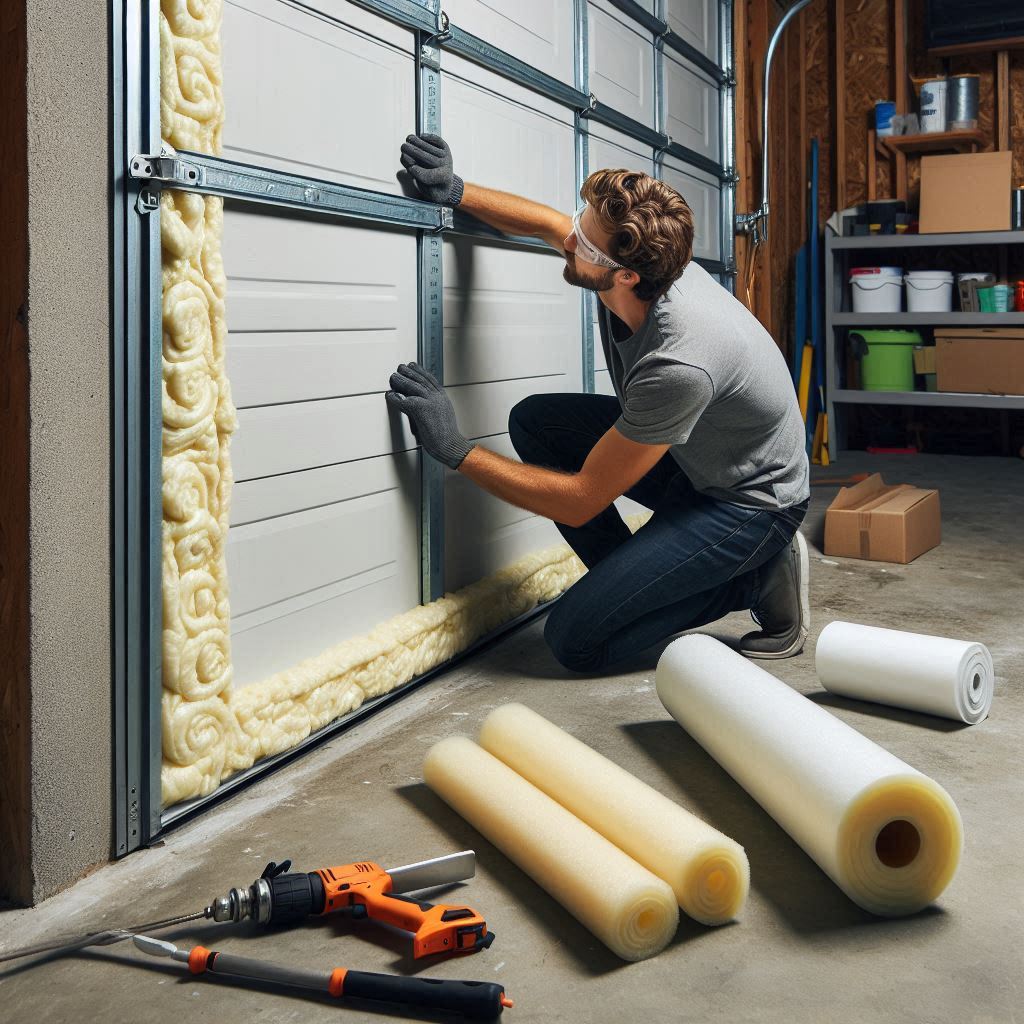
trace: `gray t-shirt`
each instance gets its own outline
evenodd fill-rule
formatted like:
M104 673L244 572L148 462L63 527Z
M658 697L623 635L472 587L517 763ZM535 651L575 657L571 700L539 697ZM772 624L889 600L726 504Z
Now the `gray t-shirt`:
M753 314L699 265L691 262L666 295L652 304L644 323L631 336L627 325L599 303L599 327L610 376L623 413L614 426L626 437L640 443L665 444L697 490L714 498L749 507L786 508L809 498L809 468L805 448L805 432L788 366L777 345Z

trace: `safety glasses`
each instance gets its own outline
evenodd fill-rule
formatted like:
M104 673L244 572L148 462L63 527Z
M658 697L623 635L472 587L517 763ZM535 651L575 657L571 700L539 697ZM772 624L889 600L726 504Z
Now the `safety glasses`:
M573 229L577 243L575 255L587 262L611 269L626 269L619 263L613 260L589 241L581 229L581 217L588 204L584 204L576 212L572 219Z

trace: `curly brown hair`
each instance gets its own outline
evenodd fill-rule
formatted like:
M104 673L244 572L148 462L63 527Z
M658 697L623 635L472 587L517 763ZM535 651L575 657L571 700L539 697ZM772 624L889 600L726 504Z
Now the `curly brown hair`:
M581 196L592 207L601 227L611 235L609 256L640 275L640 280L634 287L634 294L643 301L654 300L665 294L673 282L682 274L692 255L694 230L692 211L681 195L669 185L644 173L622 169L603 169L590 174L581 187Z

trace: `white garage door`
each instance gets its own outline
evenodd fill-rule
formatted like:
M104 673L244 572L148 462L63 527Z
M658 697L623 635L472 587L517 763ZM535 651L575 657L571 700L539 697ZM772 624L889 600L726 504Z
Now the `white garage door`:
M695 212L695 256L728 285L732 271L731 92L731 2L712 0L447 0L443 14L435 0L224 0L221 34L224 112L222 158L184 152L161 164L150 185L224 196L223 258L227 279L227 372L239 421L230 446L234 488L226 550L234 686L244 688L560 539L552 524L497 500L423 458L404 420L388 416L383 396L396 364L416 359L442 374L465 434L511 457L507 414L518 401L534 393L612 391L596 337L594 301L563 283L561 257L534 240L506 238L463 215L421 203L399 174L399 145L412 130L441 132L452 147L457 172L469 181L527 196L571 214L584 175L601 167L627 167L658 175L680 190ZM158 108L159 80L141 54L158 52L157 25L144 18L137 62L141 108Z

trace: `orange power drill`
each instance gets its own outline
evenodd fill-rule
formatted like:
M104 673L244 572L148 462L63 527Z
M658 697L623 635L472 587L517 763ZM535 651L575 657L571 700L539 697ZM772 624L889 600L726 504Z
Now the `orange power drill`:
M221 922L251 919L264 924L284 925L347 908L355 918L370 918L413 933L413 955L417 958L433 954L468 953L489 947L494 939L483 918L468 906L435 905L402 894L465 880L475 874L475 851L458 853L388 870L373 862L359 862L306 873L289 873L290 861L268 864L260 878L247 888L235 888L209 905L203 916Z

